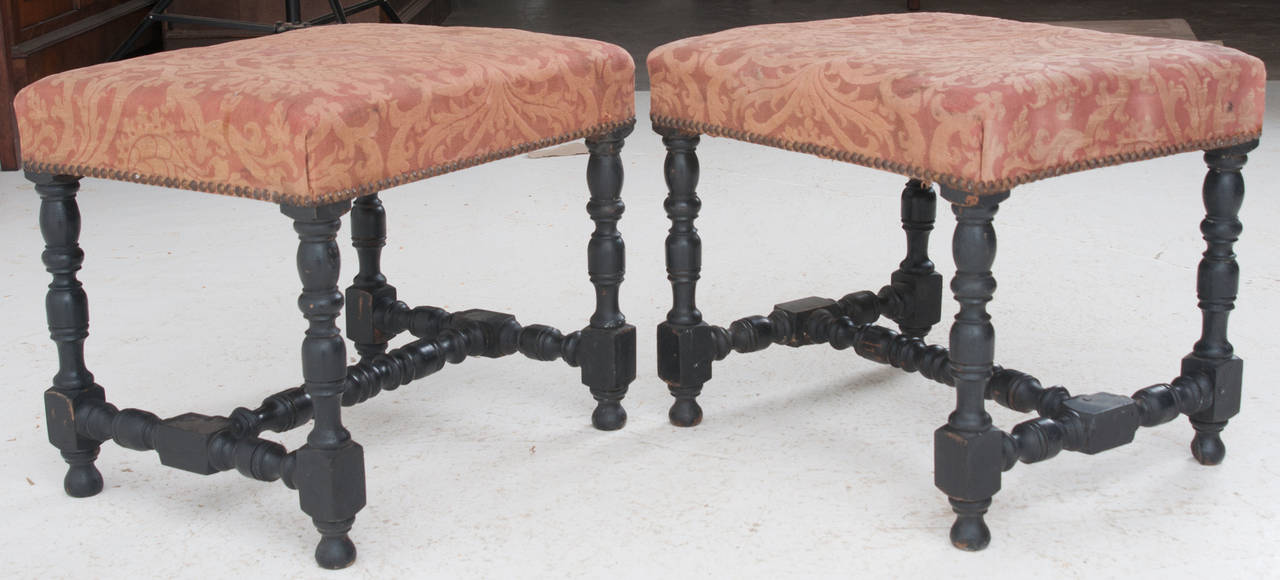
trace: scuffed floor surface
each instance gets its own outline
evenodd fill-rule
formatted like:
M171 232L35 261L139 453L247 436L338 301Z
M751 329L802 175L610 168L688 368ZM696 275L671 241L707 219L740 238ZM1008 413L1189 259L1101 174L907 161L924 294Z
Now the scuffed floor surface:
M45 438L41 394L56 367L42 309L45 284L34 193L18 172L1 174L0 371L9 399L0 410L0 569L7 578L262 577L600 578L1021 577L1266 577L1278 567L1277 413L1280 244L1280 139L1264 139L1246 170L1245 232L1237 247L1243 274L1230 336L1246 362L1245 408L1226 430L1227 461L1214 469L1198 466L1187 449L1193 432L1185 419L1140 432L1134 444L1093 457L1071 453L1008 472L988 518L995 539L987 551L957 552L947 541L950 507L932 484L932 431L945 421L954 397L949 389L823 346L731 356L718 365L702 399L707 419L695 429L676 429L665 422L670 397L654 373L653 329L667 311L661 144L643 120L625 148L628 270L621 303L640 330L639 377L625 402L631 420L622 432L598 433L588 425L593 402L572 367L520 358L470 361L346 411L345 422L367 453L369 502L352 531L361 556L349 571L324 574L311 561L316 535L290 490L227 473L206 478L161 467L155 456L106 445L99 461L108 488L98 496L80 501L62 495L63 463ZM305 324L296 309L295 237L286 219L266 203L87 179L81 194L87 262L82 276L91 300L90 366L114 403L170 416L189 411L220 415L299 382L298 346ZM998 334L997 360L1077 392L1128 392L1172 378L1198 334L1194 273L1201 251L1200 155L1185 155L1054 179L1018 189L997 215L999 288L991 308ZM723 325L789 299L879 288L902 257L897 175L719 139L702 140L704 265L699 304L709 321ZM391 219L385 269L405 301L457 309L479 307L516 313L522 322L579 328L593 305L585 270L585 157L516 158L399 188L383 195ZM932 244L939 269L949 277L952 218L944 209ZM1006 430L1027 417L995 408L995 422ZM1280 135L1280 101L1273 99L1266 134ZM300 430L276 438L293 449L305 439ZM354 272L354 252L344 246L345 280ZM945 327L930 336L945 344Z

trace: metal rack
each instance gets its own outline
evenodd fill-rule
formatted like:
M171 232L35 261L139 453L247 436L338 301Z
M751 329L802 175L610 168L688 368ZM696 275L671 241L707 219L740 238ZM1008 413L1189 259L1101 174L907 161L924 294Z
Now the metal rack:
M331 9L330 13L304 21L301 14L300 0L284 0L286 20L272 24L179 14L171 14L167 12L175 0L158 0L150 11L122 44L109 56L108 61L120 60L131 50L143 33L153 25L160 23L176 23L235 29L272 34L303 27L333 23L346 23L349 16L374 8L381 8L387 20L396 23L402 22L397 13L387 0L365 0L348 7L344 7L341 0L328 0Z

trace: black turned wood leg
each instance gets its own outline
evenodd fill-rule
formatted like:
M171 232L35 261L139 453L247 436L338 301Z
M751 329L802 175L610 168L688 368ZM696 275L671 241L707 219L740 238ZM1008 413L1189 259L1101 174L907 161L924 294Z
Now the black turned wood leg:
M928 254L929 235L933 229L936 216L937 197L931 185L916 179L910 179L901 194L901 213L902 227L906 234L907 252L898 269L891 276L891 284L880 292L880 300L890 306L886 308L905 336L922 338L941 320L942 276L936 272Z
M1237 414L1240 408L1243 361L1235 355L1227 336L1228 319L1238 293L1239 269L1233 247L1243 228L1237 216L1242 204L1245 190L1241 171L1247 160L1247 153L1257 146L1258 140L1205 153L1205 161L1209 168L1203 186L1203 199L1207 214L1200 226L1207 248L1199 265L1197 277L1197 293L1202 314L1202 335L1182 362L1182 376L1205 373L1213 383L1212 402L1208 408L1189 416L1196 433L1191 445L1194 458L1203 465L1217 465L1225 458L1225 448L1219 435L1230 418Z
M27 173L42 201L39 216L39 223L46 246L41 258L52 279L46 298L47 319L51 338L56 345L60 367L45 395L46 412L50 442L59 449L69 468L64 480L64 490L72 497L91 497L103 490L103 478L93 463L99 454L100 442L82 436L77 423L83 421L82 412L93 405L104 401L104 390L96 384L85 363L84 342L88 335L88 298L76 274L82 266L84 254L78 243L81 226L81 218L76 200L80 177L75 176Z
M352 242L358 256L359 270L346 294L347 336L353 342L362 362L368 362L374 357L385 352L390 338L383 329L387 327L375 320L375 314L396 301L398 291L390 285L381 270L381 252L386 243L386 214L377 193L357 198L353 204L350 217Z
M997 285L991 271L996 251L996 238L992 222L1000 202L1008 196L1008 192L981 197L943 187L942 196L951 202L958 222L953 236L953 254L957 270L950 286L960 307L950 331L950 366L957 397L956 410L950 415L947 424L935 431L935 484L947 495L957 517L950 531L951 542L958 548L973 551L984 549L990 542L990 532L983 519L994 495L1000 489L1003 466L1004 433L994 427L984 407L985 392L993 372L994 332L986 307Z
M295 471L292 479L298 490L302 510L310 516L322 537L315 551L316 561L324 568L335 569L349 566L356 558L356 548L348 536L356 514L365 504L365 483L362 447L353 441L341 421L341 398L347 377L345 344L335 321L343 307L343 296L338 287L340 256L336 239L341 217L352 207L349 201L314 208L282 206L282 212L292 219L300 240L297 256L297 265L303 288L298 304L309 324L301 350L305 391L312 400L314 423L305 445L297 451Z
M701 205L695 189L700 175L696 151L700 136L675 130L655 128L662 135L667 154L664 166L664 174L669 193L664 204L671 226L665 242L666 267L673 294L673 306L657 330L657 356L659 377L668 384L670 392L675 400L669 412L669 420L674 425L684 427L695 426L701 422L703 413L696 400L705 382L711 378L711 365L716 356L713 328L705 323L695 301L696 285L701 270L701 241L694 223Z
M588 325L581 333L577 349L582 378L598 404L591 417L594 427L601 430L617 430L625 425L627 416L621 402L635 376L635 327L627 323L620 309L618 292L625 273L625 246L617 225L625 208L620 196L623 180L623 169L620 154L625 138L632 130L631 125L606 134L585 139L590 153L587 168L587 181L591 198L585 208L596 226L588 244L588 273L595 290L596 307Z

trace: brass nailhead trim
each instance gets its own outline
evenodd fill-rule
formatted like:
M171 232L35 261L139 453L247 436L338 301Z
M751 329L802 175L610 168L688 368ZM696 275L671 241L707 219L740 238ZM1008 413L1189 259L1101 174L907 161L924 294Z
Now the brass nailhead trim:
M635 124L635 117L624 120L606 123L552 137L524 143L461 160L408 172L346 189L325 193L312 197L286 194L272 190L229 185L223 182L211 182L159 176L98 167L46 163L34 160L23 160L23 169L28 172L82 176L226 195L298 206L316 207L368 195L396 186L518 155L531 151L579 139L603 134Z
M1218 149L1258 139L1262 130L1233 136L1217 137L1145 150L1082 160L1044 169L1012 179L1008 178L996 181L977 181L883 159L804 142L791 141L740 130L694 121L654 114L650 116L653 127L728 138L822 157L889 171L901 175L941 184L951 188L982 196L1005 192L1017 185L1074 172L1200 150Z

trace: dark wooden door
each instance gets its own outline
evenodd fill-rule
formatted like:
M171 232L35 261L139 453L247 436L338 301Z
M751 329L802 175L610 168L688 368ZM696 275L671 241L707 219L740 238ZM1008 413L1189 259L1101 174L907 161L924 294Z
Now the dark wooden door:
M51 74L102 62L127 36L156 0L0 0L0 43L3 47L3 61L0 65L0 165L6 170L17 169L19 161L16 128L12 106L13 96L24 86ZM153 33L139 43L144 49L159 46L159 33Z

